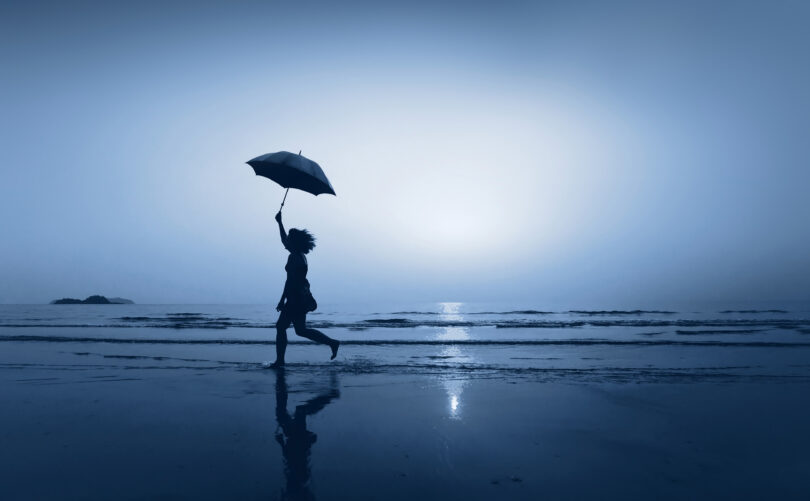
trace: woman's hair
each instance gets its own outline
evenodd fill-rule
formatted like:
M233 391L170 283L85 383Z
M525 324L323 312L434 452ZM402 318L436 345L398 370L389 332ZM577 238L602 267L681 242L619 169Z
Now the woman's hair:
M286 243L286 248L292 252L301 252L305 254L309 253L313 249L315 248L315 237L310 232L305 229L301 230L292 227L288 232Z

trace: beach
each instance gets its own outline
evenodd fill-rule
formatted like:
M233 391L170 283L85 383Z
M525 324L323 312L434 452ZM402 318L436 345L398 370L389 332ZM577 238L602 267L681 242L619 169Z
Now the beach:
M312 322L345 342L336 361L328 362L328 348L294 341L288 349L288 367L280 372L267 367L273 356L272 312L253 307L87 306L4 308L0 330L1 426L1 499L522 499L764 499L805 499L810 486L808 391L810 387L810 343L805 312L599 313L490 312L491 308L449 303L397 311L349 313L336 309L312 316Z

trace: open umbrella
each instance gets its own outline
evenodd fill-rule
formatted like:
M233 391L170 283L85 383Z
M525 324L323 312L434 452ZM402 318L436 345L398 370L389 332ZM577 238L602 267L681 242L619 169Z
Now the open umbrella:
M283 151L259 156L247 162L253 168L256 175L267 177L287 189L280 209L284 206L289 188L295 188L316 195L324 193L337 195L320 166L315 162L301 155Z

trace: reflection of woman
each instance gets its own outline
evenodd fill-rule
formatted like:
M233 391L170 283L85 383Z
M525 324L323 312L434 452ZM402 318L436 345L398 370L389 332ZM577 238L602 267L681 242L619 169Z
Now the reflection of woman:
M276 343L277 358L272 366L284 366L287 341L286 330L292 322L296 334L321 344L327 344L331 349L331 360L336 357L340 343L319 331L306 327L306 315L314 306L307 279L308 264L305 255L315 247L314 238L307 230L290 229L289 234L285 232L282 221L281 211L274 216L278 224L282 243L290 253L285 268L287 272L287 277L281 299L276 309L281 312L276 325L277 332Z
M306 417L318 412L335 399L339 398L340 394L334 380L330 390L315 397L296 407L292 417L287 410L288 391L285 376L285 372L282 367L277 373L276 386L276 420L283 433L276 432L275 437L282 449L285 467L286 486L282 498L292 500L308 500L315 499L308 486L311 475L310 458L311 448L317 439L317 435L307 429Z

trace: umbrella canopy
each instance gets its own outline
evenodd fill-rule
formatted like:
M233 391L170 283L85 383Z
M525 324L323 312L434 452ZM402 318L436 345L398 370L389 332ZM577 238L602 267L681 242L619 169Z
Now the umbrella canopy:
M335 195L335 191L320 166L315 162L301 155L283 151L259 156L247 162L254 170L256 175L267 177L287 189L294 188L316 195L325 193Z

